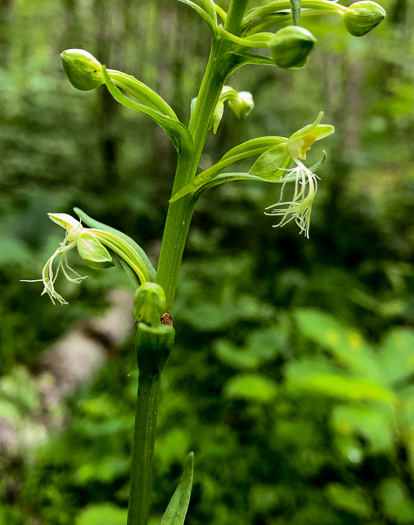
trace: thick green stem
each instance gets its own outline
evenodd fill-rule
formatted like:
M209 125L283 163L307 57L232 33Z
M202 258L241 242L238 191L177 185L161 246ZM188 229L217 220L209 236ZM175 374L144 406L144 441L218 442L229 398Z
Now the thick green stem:
M227 76L233 65L232 63L233 57L227 52L232 44L226 41L220 41L213 45L206 70L189 126L193 141L192 151L187 155L180 155L176 173L173 194L190 181L196 174L200 158L210 126L212 115L219 98ZM168 210L161 250L157 271L156 282L162 286L166 294L167 302L167 311L172 312L178 276L190 224L195 204L191 196L186 196L175 202L171 203ZM247 4L249 0L232 0L226 22L226 30L238 32Z
M149 370L144 373L141 369L139 375L138 395L136 409L131 476L130 493L131 495L129 504L127 525L147 525L149 514L152 485L152 467L155 437L155 433L159 400L160 384L160 376L158 372L154 374Z
M239 32L243 17L247 7L249 0L232 0L229 9L228 13L224 27L228 32L231 32L237 35Z
M149 514L152 485L152 468L161 379L174 339L174 331L172 327L166 326L151 327L140 322L137 331L136 342L137 362L139 370L138 392L134 433L130 490L130 498L127 525L147 525Z
M152 465L160 384L160 368L151 364L151 355L140 352L138 360L139 374L139 384L135 424L134 445L131 476L130 503L128 513L128 525L148 525L152 476ZM180 151L173 190L173 195L195 176L210 125L212 115L222 90L227 75L232 68L232 56L228 52L231 43L222 41L213 45L205 75L197 99L196 105L190 121L189 128L193 142L191 151ZM186 196L169 205L156 277L156 282L163 287L167 300L166 311L172 311L177 281L183 253L195 203L191 196ZM238 33L241 22L248 0L232 0L226 22L226 29Z

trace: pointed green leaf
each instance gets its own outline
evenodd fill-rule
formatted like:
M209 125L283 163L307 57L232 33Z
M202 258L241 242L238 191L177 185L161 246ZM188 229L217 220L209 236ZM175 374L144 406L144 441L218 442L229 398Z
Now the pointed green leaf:
M290 0L291 5L291 9L293 25L298 26L299 26L300 22L301 6L301 0Z
M106 86L111 94L118 102L126 107L145 114L153 119L166 133L170 139L175 149L179 152L184 149L188 150L191 148L192 140L191 136L187 128L180 122L150 107L132 100L127 97L117 88L108 75L106 68L103 65L103 72Z
M151 281L155 281L155 270L152 264L148 258L144 250L131 238L125 234L90 217L88 215L78 208L74 208L75 212L86 225L92 228L96 228L116 235L126 242L137 252L145 266ZM132 279L135 286L137 287L139 283L134 273L121 259L121 263L127 273Z
M161 520L160 525L183 525L185 520L190 500L193 479L194 463L194 453L190 452L186 459L182 477L173 495Z
M207 24L213 37L217 37L217 25L216 12L214 7L214 3L210 0L197 0L197 3L190 0L177 0L193 8L201 17Z

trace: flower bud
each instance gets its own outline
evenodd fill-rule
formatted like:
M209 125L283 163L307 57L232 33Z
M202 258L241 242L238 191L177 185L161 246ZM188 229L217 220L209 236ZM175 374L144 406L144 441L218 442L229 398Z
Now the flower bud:
M247 117L254 108L254 103L253 98L251 93L246 91L242 91L238 93L237 98L229 99L228 104L229 108L233 113L239 120L243 120L247 118Z
M275 64L279 67L285 69L292 68L299 65L304 62L311 51L316 41L315 37L307 30L298 26L288 26L279 30L270 40L268 44L270 50Z
M165 294L163 288L158 284L150 282L146 282L139 287L135 292L133 313L135 320L146 324L153 327L160 325L161 315L165 312L166 302Z
M361 1L355 3L348 7L344 14L344 23L349 33L354 36L360 37L365 35L379 24L386 16L386 12L380 5L375 2L369 1Z
M68 78L72 85L77 89L84 91L92 90L98 87L104 83L104 79L102 71L102 66L99 61L88 52L80 49L69 49L61 53L63 67Z

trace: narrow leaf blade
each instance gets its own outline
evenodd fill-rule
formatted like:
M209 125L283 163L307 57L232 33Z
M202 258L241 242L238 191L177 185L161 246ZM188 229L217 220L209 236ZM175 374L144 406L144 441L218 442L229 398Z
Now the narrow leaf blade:
M193 479L194 465L194 453L190 452L186 459L182 477L175 491L161 520L160 525L183 525L184 523L190 500Z

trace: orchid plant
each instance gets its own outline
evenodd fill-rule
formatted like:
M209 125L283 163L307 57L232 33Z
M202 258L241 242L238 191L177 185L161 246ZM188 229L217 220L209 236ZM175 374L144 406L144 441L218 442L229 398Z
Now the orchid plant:
M61 54L64 69L72 85L79 90L88 91L103 85L120 104L150 117L165 131L177 152L177 165L157 269L153 266L142 248L128 236L93 219L75 207L76 218L64 213L50 213L50 218L65 230L64 240L45 264L42 274L43 290L54 303L67 304L54 285L60 272L72 283L80 283L84 278L68 265L68 253L76 248L83 261L93 268L103 269L113 265L113 258L118 259L136 288L133 314L138 323L136 341L137 364L139 369L138 390L127 525L147 525L149 519L153 453L161 377L174 341L172 313L177 280L190 223L197 201L206 189L232 181L247 180L280 184L280 199L267 207L266 215L277 218L276 227L295 221L304 237L309 237L311 212L318 185L317 171L323 163L326 155L309 167L305 164L307 153L314 143L325 138L334 132L333 126L321 123L323 115L322 111L314 122L293 133L290 137L266 136L253 139L234 147L206 171L198 172L198 166L209 130L216 132L222 120L225 102L238 119L245 120L255 106L250 92L238 92L225 83L232 73L246 64L264 64L286 69L304 67L316 41L315 37L300 25L301 16L336 16L342 19L346 30L354 36L363 36L379 24L385 16L384 8L372 1L359 1L347 8L332 0L263 0L261 6L248 9L249 0L231 0L227 12L212 0L179 0L195 10L207 25L211 35L211 52L198 95L191 103L191 117L188 126L182 123L167 102L151 89L131 75L105 67L87 51L72 48ZM185 464L183 476L161 521L161 525L183 525L190 498L193 473L193 456L190 452ZM243 159L253 159L249 171L237 172L231 167ZM285 197L285 187L293 184L293 198Z

